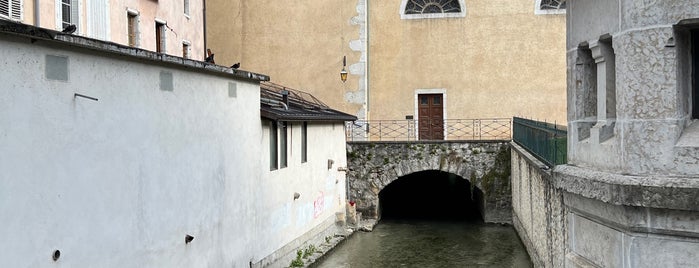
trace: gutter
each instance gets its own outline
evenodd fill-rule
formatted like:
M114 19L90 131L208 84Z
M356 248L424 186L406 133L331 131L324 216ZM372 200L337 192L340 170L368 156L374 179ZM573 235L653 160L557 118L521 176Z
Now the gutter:
M33 13L34 19L34 26L39 27L40 27L40 0L34 0L34 15Z

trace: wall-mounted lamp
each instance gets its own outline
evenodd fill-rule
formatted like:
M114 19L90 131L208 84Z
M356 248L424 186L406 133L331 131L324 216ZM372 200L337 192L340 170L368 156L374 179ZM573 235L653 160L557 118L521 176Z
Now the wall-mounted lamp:
M343 56L343 67L340 73L340 76L341 80L343 83L346 82L348 73L345 69L346 65L346 56Z
M194 237L188 234L186 234L185 239L185 243L188 244L193 241Z
M300 198L300 194L297 192L295 192L293 196L293 200L296 200Z

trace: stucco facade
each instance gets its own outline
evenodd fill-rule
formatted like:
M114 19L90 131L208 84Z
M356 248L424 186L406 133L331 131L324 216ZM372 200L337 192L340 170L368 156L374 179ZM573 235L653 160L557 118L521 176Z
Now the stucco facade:
M463 12L425 18L402 14L407 1L316 1L283 5L269 1L235 1L209 0L207 4L207 43L226 65L239 62L253 70L269 73L276 81L305 90L325 100L331 106L364 119L381 120L402 120L409 116L417 117L417 93L442 93L446 104L443 112L446 119L510 117L514 115L565 122L565 15L558 12L537 12L536 1L459 1ZM343 56L347 56L348 81L343 84L339 78Z
M274 171L269 170L269 134L260 111L260 81L270 79L264 75L226 68L105 42L0 21L0 57L5 67L0 75L3 85L0 89L0 149L0 221L4 223L0 234L7 245L0 250L0 267L246 267L276 263L289 264L285 256L308 241L321 240L332 231L345 210L345 176L338 168L346 166L343 123L308 123L308 161L300 163L300 125L291 125L288 138L288 166Z
M137 24L136 37L137 41L135 47L156 51L156 21L165 24L164 33L165 43L164 54L183 57L183 44L189 44L189 58L203 61L205 57L204 38L204 25L203 0L188 0L190 10L186 11L182 1L118 0L71 0L71 11L78 18L71 18L78 28L74 34L86 37L128 45L128 13L136 16ZM21 8L21 19L15 20L22 23L55 30L62 30L61 19L61 0L11 0L20 2Z
M291 4L268 0L253 1L231 0L210 0L206 2L207 18L207 46L213 50L218 64L229 66L237 62L241 63L242 68L266 73L272 77L274 82L308 92L323 100L330 106L354 115L362 114L366 98L362 94L364 71L361 49L360 30L364 19L361 15L363 0L353 1L330 0L326 1L304 1ZM343 56L346 56L347 70L350 74L347 82L343 83L339 74L342 68Z

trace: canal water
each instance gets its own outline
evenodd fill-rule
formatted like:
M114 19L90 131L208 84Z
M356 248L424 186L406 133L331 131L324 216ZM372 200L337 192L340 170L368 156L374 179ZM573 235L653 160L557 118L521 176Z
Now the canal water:
M343 267L460 267L532 267L530 260L514 229L510 226L504 226L473 221L440 221L418 220L394 220L383 220L374 228L373 232L357 232L331 252L314 267L338 268Z
M379 194L382 219L372 232L357 232L319 261L314 267L335 268L350 267L354 268L411 267L532 267L529 257L513 227L484 223L472 196L470 183L466 180L444 172L428 171L405 176L385 187Z

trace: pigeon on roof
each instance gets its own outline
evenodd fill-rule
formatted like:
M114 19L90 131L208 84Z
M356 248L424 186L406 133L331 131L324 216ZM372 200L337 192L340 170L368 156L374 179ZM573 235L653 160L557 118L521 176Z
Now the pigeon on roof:
M204 61L208 63L215 64L214 57L214 53L211 52L211 49L207 49L207 55L208 55L205 59Z
M66 26L62 31L62 33L70 34L74 33L77 29L76 25L74 24L73 24Z
M240 62L236 63L231 66L232 69L236 69L240 68Z

